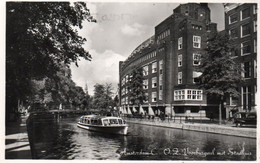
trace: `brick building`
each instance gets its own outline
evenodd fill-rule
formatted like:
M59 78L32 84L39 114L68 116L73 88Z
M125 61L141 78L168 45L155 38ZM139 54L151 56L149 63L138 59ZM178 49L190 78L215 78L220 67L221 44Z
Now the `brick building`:
M257 4L249 3L244 4L224 3L225 15L225 28L229 33L234 40L234 44L238 47L234 53L234 59L241 65L244 70L241 75L245 78L245 84L238 88L242 96L238 99L234 99L230 98L229 102L227 104L227 111L237 107L239 110L250 111L255 111L256 107L256 103L257 81L257 21Z
M210 10L206 3L189 3L187 4L182 4L173 10L173 14L171 15L155 27L155 35L145 41L135 49L129 57L125 61L121 61L119 65L119 74L120 78L119 87L119 92L120 106L125 109L136 110L142 109L148 113L148 115L151 109L155 114L159 114L162 112L173 115L200 117L206 117L210 112L218 110L217 105L209 101L203 91L196 86L197 78L201 73L196 70L200 62L200 57L205 53L204 50L206 46L207 39L211 32L216 32L217 24L210 21ZM148 100L141 106L133 106L129 101L127 83L131 75L132 69L136 67L139 67L143 69L143 88L147 94Z

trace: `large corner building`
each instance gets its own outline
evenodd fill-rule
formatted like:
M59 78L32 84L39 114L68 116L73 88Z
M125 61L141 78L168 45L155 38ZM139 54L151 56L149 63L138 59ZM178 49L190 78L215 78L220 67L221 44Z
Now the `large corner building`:
M148 98L141 107L147 112L152 108L155 114L158 114L162 112L173 115L180 115L198 117L206 117L206 115L212 111L216 110L217 105L209 101L201 88L200 90L196 85L197 79L201 73L196 70L200 62L200 57L205 53L203 49L205 49L207 44L207 39L211 32L216 32L217 24L210 21L210 10L207 3L190 3L186 4L182 4L173 10L173 14L171 15L155 27L155 34L146 40L134 50L130 56L124 62L120 62L119 67L120 72L119 93L121 107L129 107L131 110L138 107L131 104L128 96L129 90L127 87L127 82L129 81L133 68L138 67L143 69L143 88L145 91Z

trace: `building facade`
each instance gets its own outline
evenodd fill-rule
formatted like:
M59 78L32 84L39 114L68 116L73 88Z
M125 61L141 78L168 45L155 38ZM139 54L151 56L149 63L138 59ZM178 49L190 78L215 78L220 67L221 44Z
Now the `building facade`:
M250 3L244 4L239 4L227 3L224 4L225 14L225 30L229 33L232 38L234 43L237 48L234 52L234 59L240 64L244 71L242 72L241 76L245 78L245 83L238 88L238 89L241 94L240 98L236 99L231 98L227 104L227 108L230 110L234 108L243 111L255 111L256 107L257 78L257 4Z
M135 49L129 57L125 61L121 61L119 65L119 92L120 106L124 108L129 108L133 111L141 106L134 106L130 103L128 95L129 91L127 87L127 83L131 77L132 70L137 67L143 69L143 88L145 91L148 98L141 107L145 112L149 114L149 110L153 110L156 115L162 113L173 115L200 117L205 117L212 112L216 111L217 105L209 100L202 89L199 89L196 84L197 78L202 74L196 70L200 63L200 58L205 52L204 50L207 45L207 39L211 33L217 31L217 27L216 23L212 23L210 19L210 10L206 3L190 3L186 4L182 4L173 10L173 14L171 15L155 27L155 35L145 41Z

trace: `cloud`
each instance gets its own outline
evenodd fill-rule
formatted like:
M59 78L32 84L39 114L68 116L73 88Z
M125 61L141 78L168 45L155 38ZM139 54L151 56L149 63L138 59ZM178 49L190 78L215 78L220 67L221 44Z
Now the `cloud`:
M121 61L125 60L125 57L110 50L103 51L105 52L103 53L98 53L94 50L89 50L92 55L93 60L91 62L87 61L80 61L79 63L79 67L74 66L76 65L71 65L72 74L72 78L75 83L80 86L84 88L85 88L86 84L88 85L88 90L89 94L93 95L94 91L94 86L96 83L103 84L108 83L112 83L114 89L114 93L116 93L117 89L117 85L119 81L119 61Z
M126 25L122 26L121 31L123 34L130 36L139 36L143 34L145 30L145 26L137 23L135 23L131 25L125 24Z

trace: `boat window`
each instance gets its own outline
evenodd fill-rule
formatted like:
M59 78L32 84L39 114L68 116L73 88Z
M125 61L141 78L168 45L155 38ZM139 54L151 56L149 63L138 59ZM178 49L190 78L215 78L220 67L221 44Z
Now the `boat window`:
M97 122L98 125L102 125L101 119L98 119Z
M117 119L110 119L110 124L118 124L118 123Z
M104 119L103 122L104 126L110 125L109 124L109 123L107 119Z
M119 120L118 118L119 124L123 124L123 122L120 118Z
M96 125L98 124L98 122L95 118L94 120L91 120L91 124Z

